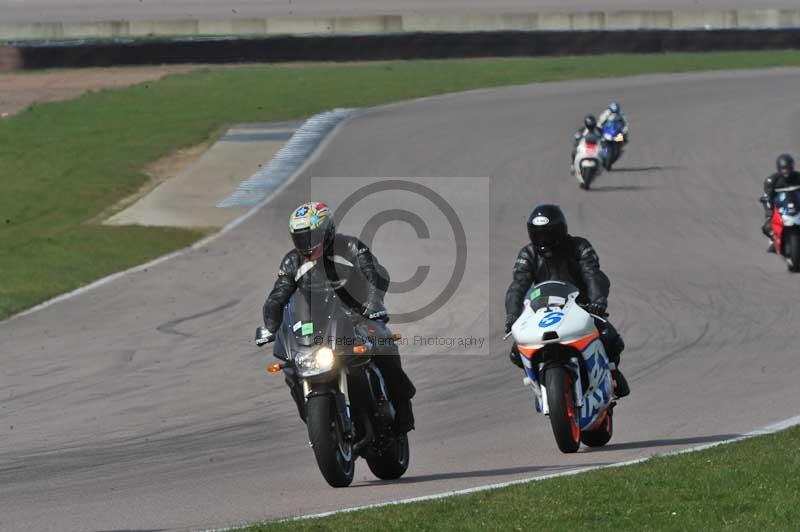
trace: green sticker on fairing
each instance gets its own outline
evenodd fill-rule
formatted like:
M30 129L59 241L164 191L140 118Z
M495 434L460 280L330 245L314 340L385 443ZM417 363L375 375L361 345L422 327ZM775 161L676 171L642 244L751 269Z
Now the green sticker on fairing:
M301 329L301 334L304 336L313 334L314 330L313 323L309 322L307 323L303 323Z
M539 297L541 293L540 289L538 288L532 291L529 298L531 300L533 300Z

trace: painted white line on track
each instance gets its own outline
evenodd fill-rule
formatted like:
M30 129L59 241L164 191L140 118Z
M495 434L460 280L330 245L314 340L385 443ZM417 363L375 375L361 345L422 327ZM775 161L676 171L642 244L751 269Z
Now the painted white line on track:
M261 208L267 204L310 165L314 162L338 131L359 109L348 109L344 116L337 115L338 120L334 126L325 129L322 137L306 137L307 141L313 144L313 148L304 154L305 159L299 160L291 174L284 174L284 182L275 184L268 194L243 215L231 221L219 231L187 247L157 258L149 262L107 276L76 289L53 298L1 321L0 324L13 321L41 310L63 301L68 300L131 274L142 271L205 246L234 229L256 214ZM309 118L307 122L327 113L321 113ZM341 109L335 111L345 111Z
M289 140L263 169L241 183L229 197L221 201L217 206L222 208L231 207L251 207L258 204L266 197L290 178L333 129L341 122L354 114L358 109L338 108L333 110L317 114L306 121L301 127L297 129Z
M627 466L645 462L657 457L680 455L695 452L752 438L758 436L772 434L795 426L800 425L800 415L798 415L753 431L728 439L699 445L666 453L604 465L590 466L534 477L478 486L459 490L455 490L428 495L378 503L283 519L277 522L317 519L343 513L348 513L362 510L434 500L492 490L530 482L535 482L554 478L571 476L595 470ZM212 529L205 529L198 532L228 532L256 524L256 522L224 528Z

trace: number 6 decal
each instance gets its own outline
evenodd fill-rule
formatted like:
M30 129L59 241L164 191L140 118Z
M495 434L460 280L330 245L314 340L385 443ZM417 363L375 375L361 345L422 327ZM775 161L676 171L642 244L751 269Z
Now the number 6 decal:
M564 316L564 312L552 312L543 317L541 321L539 322L538 326L543 328L550 327L558 323L562 320Z

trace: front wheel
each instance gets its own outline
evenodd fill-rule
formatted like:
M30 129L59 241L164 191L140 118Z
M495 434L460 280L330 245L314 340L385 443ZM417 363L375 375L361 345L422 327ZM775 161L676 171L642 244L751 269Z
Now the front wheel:
M593 169L585 170L581 169L582 174L583 178L583 184L582 188L585 190L589 190L591 186L592 181L595 176L595 170Z
M346 441L336 421L335 401L333 397L329 395L312 396L307 403L307 425L309 437L320 470L327 483L333 487L345 487L350 485L353 479L355 458L353 454L351 442Z
M787 235L785 239L784 245L786 249L785 254L787 261L789 271L794 272L800 272L800 234L792 233Z
M611 439L613 435L613 407L609 407L606 413L603 421L600 426L592 430L585 431L581 433L581 441L586 445L590 447L601 447L607 444Z
M369 453L366 458L369 468L376 477L382 480L394 480L399 478L407 471L410 461L410 449L407 434L396 437L381 453Z
M559 449L565 453L574 453L580 448L580 434L578 415L575 405L574 396L574 377L566 368L559 366L548 368L545 374L545 381L551 426Z

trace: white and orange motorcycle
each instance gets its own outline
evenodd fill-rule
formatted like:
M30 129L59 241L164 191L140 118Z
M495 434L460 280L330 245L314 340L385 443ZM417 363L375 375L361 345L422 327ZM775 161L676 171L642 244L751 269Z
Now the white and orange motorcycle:
M579 449L581 442L590 447L602 446L609 442L613 433L613 412L615 401L611 371L613 365L609 360L594 321L596 317L585 310L575 301L580 291L571 284L558 281L548 281L534 286L526 296L523 312L513 325L511 332L519 350L526 375L524 382L532 387L534 403L537 411L549 417L558 448L565 453L574 453Z

